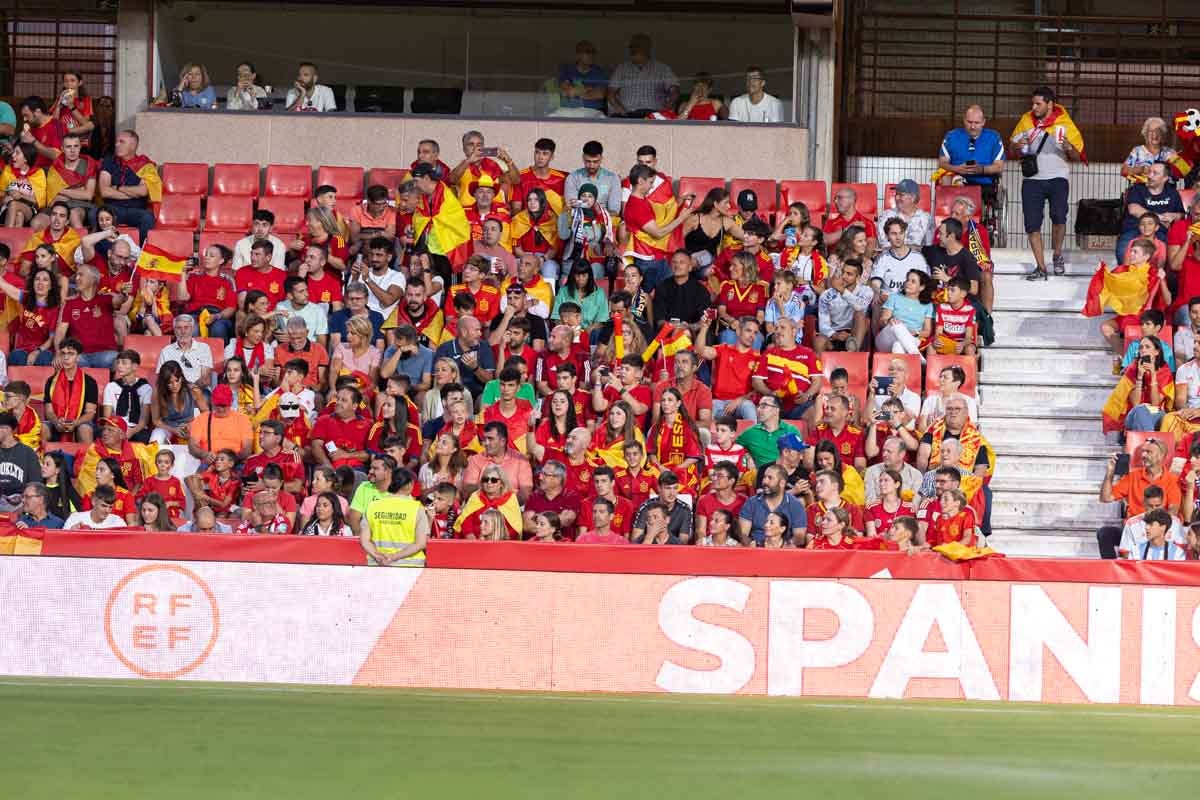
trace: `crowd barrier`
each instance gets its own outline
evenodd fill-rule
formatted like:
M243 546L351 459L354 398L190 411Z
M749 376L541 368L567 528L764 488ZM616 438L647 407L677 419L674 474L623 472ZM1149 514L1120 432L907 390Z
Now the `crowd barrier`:
M1200 572L1191 565L1000 559L955 564L932 554L839 553L431 541L426 567L364 568L354 540L176 534L44 532L41 557L0 558L0 614L6 628L0 673L49 677L143 678L538 691L681 692L1185 705L1200 704Z

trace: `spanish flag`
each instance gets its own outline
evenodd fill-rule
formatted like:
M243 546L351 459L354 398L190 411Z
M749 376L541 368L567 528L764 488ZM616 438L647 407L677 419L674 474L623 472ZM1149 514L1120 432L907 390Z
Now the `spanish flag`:
M1083 136L1065 108L1059 104L1054 104L1053 110L1040 120L1035 120L1030 112L1026 112L1019 120L1013 131L1013 137L1028 131L1041 130L1047 135L1053 135L1056 128L1060 127L1064 128L1064 137L1079 154L1082 162L1087 165L1087 160Z
M613 334L614 356L617 362L624 358L625 352L625 346L623 330L623 318L619 315L613 316ZM644 362L649 359L643 358Z
M1169 164L1175 176L1182 179L1191 173L1200 159L1200 109L1190 108L1174 116L1174 128L1179 148L1175 155L1169 160Z
M663 327L642 353L642 361L648 363L661 346L663 358L671 358L679 351L689 349L693 343L684 327L677 328L668 324Z
M0 523L0 555L39 555L42 550L42 543L45 533L45 529L19 528L6 520Z
M118 165L131 169L142 181L148 190L147 203L161 203L163 188L157 167L154 162L145 156L140 154L126 160L117 159Z
M1110 271L1102 261L1089 284L1086 302L1081 312L1085 317L1098 317L1107 307L1119 315L1135 315L1144 310L1157 291L1159 281L1157 270L1152 270L1149 264L1131 265L1122 265Z
M938 553L952 561L958 562L983 559L994 556L1004 558L1003 554L996 551L989 547L974 547L965 545L956 541L931 548Z
M170 252L155 242L154 232L151 231L136 263L136 267L141 273L141 278L155 278L173 284L178 283L182 280L186 262L190 254L179 254Z
M1105 433L1118 432L1124 430L1124 422L1127 415L1137 403L1131 401L1131 395L1136 385L1139 365L1136 359L1124 373L1102 408L1102 428ZM1175 384L1170 370L1164 363L1152 378L1157 383L1161 397L1160 406L1168 409L1173 407ZM1144 386L1142 398L1138 398L1138 403L1149 403L1149 386Z
M470 226L463 208L457 197L442 184L438 183L431 197L421 197L413 218L414 228L419 248L423 246L430 253L446 257L455 268L461 266L469 256L471 248Z
M68 226L56 241L52 235L48 227L31 236L22 249L19 257L23 260L27 259L32 262L37 248L44 243L53 247L59 259L58 263L59 271L68 276L73 274L75 264L74 255L81 242L81 236L72 228Z
M535 222L527 210L521 211L512 218L509 234L512 244L519 246L527 252L546 252L551 257L555 257L559 251L558 217L546 209L542 212L540 220Z
M468 498L454 524L453 530L462 536L471 535L478 537L480 533L479 516L488 509L498 509L505 519L510 539L520 539L523 531L523 521L522 512L514 492L508 492L495 498L489 498L481 491L476 491Z
M22 305L7 295L3 295L0 299L0 341L7 343L10 339L10 328L24 313ZM6 281L13 286L24 289L26 282L16 270L17 264L15 259L10 262L10 269L0 276L0 280Z
M678 214L678 205L672 189L672 178L661 172L656 174L652 187L646 198L652 208L656 223L660 228L664 228L674 220ZM637 232L630 240L627 256L633 253L646 253L654 250L669 251L671 235L656 240L642 230ZM631 189L628 179L622 181L623 189Z
M76 169L66 169L62 155L51 164L46 170L47 199L53 200L64 189L73 189L85 187L88 180L98 175L100 163L86 155L81 155Z

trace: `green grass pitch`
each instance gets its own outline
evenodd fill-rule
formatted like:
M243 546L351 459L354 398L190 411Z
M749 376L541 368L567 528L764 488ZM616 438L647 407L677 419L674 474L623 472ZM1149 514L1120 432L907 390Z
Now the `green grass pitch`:
M16 679L0 679L0 714L8 740L0 753L0 782L5 798L204 800L259 798L340 800L344 798L652 798L659 800L714 798L967 798L1157 798L1194 798L1200 777L1194 742L1200 734L1200 713L1192 710L916 702L662 696L548 695L216 684Z

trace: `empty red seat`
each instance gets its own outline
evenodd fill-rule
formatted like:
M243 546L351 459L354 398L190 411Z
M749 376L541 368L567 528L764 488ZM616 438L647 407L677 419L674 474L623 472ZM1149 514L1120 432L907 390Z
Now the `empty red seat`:
M682 197L688 194L694 194L696 198L695 203L696 208L700 205L709 191L715 188L725 188L726 182L724 178L701 177L680 177L677 196Z
M158 209L155 228L194 231L198 229L201 218L201 204L199 196L191 195L165 195Z
M950 186L938 185L935 197L933 213L938 221L950 216L954 201L959 197L965 196L971 199L975 206L975 210L972 216L977 221L982 221L982 205L981 190L979 186Z
M244 164L218 163L213 168L212 195L226 195L258 197L260 180L260 167L256 164Z
M373 168L366 175L366 186L381 185L387 188L390 195L394 195L398 187L409 172L409 168Z
M318 168L315 186L331 185L335 187L339 198L358 199L364 196L363 182L364 178L364 170L360 167L340 167L322 166Z
M930 354L927 359L926 370L925 393L938 392L939 388L938 378L941 371L950 365L958 365L964 370L965 380L960 389L961 393L974 397L977 395L977 359L973 356Z
M245 232L235 232L213 231L206 230L200 234L198 253L203 254L212 244L220 244L232 251L237 241L245 236Z
M244 235L249 232L253 213L253 198L246 196L213 196L208 199L206 213L205 230L215 232L239 232Z
M907 354L898 354L883 352L876 352L872 359L871 377L887 376L890 364L893 360L898 359L904 361L907 367L906 382L906 387L918 395L922 394L921 381L921 363L919 355Z
M918 204L919 208L927 212L931 212L932 208L932 187L928 184L919 184L919 199ZM884 208L892 208L896 206L895 192L896 184L889 184L885 187L884 204Z
M830 208L834 205L837 191L843 188L850 188L856 192L856 207L858 212L872 219L876 216L878 208L877 187L875 183L836 183L831 186L830 197Z
M306 208L304 199L293 197L278 197L264 196L259 203L259 210L270 210L275 216L273 231L277 234L298 234L304 229Z
M9 247L11 257L14 261L19 258L26 244L34 234L33 228L27 227L13 228L0 226L0 241ZM138 240L135 232L134 241Z
M197 337L197 341L204 343L210 348L215 372L220 373L224 365L224 360L225 344L220 338L208 337Z
M208 194L209 182L209 169L207 164L199 163L184 163L171 162L163 164L161 173L163 195L193 195L202 196Z
M306 199L310 198L312 193L312 168L307 165L269 165L266 170L264 189L264 197L286 197Z
M825 379L822 383L821 390L823 394L829 393L831 387L830 376L834 370L840 367L846 369L848 374L848 384L847 389L849 394L865 404L869 380L868 375L868 354L864 352L848 352L826 351L821 356Z
M803 202L808 209L813 224L820 226L828 206L828 201L826 184L822 181L800 181L792 180L780 182L780 194L779 205L780 209L785 209L793 202Z
M31 399L44 400L44 389L46 382L54 372L54 366L8 366L8 381L24 381L31 387Z
M155 228L149 232L146 243L154 245L170 255L181 258L188 258L194 255L194 236L193 231L180 229L176 230Z
M757 213L762 217L772 217L776 212L778 207L776 202L777 186L775 180L747 179L732 179L730 186L730 192L732 201L735 206L738 194L745 189L753 190L757 197L758 206Z
M143 368L152 368L156 365L161 350L171 342L171 336L165 335L159 336L130 334L125 337L124 347L138 352L141 358L141 364Z

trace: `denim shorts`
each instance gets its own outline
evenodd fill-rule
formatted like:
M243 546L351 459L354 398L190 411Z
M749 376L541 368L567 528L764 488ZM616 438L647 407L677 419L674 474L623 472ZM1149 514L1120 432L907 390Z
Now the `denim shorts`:
M1051 222L1060 226L1067 222L1068 213L1069 183L1066 178L1054 178L1049 180L1025 179L1022 183L1021 189L1022 209L1026 234L1040 231L1043 223L1044 204L1049 201Z

